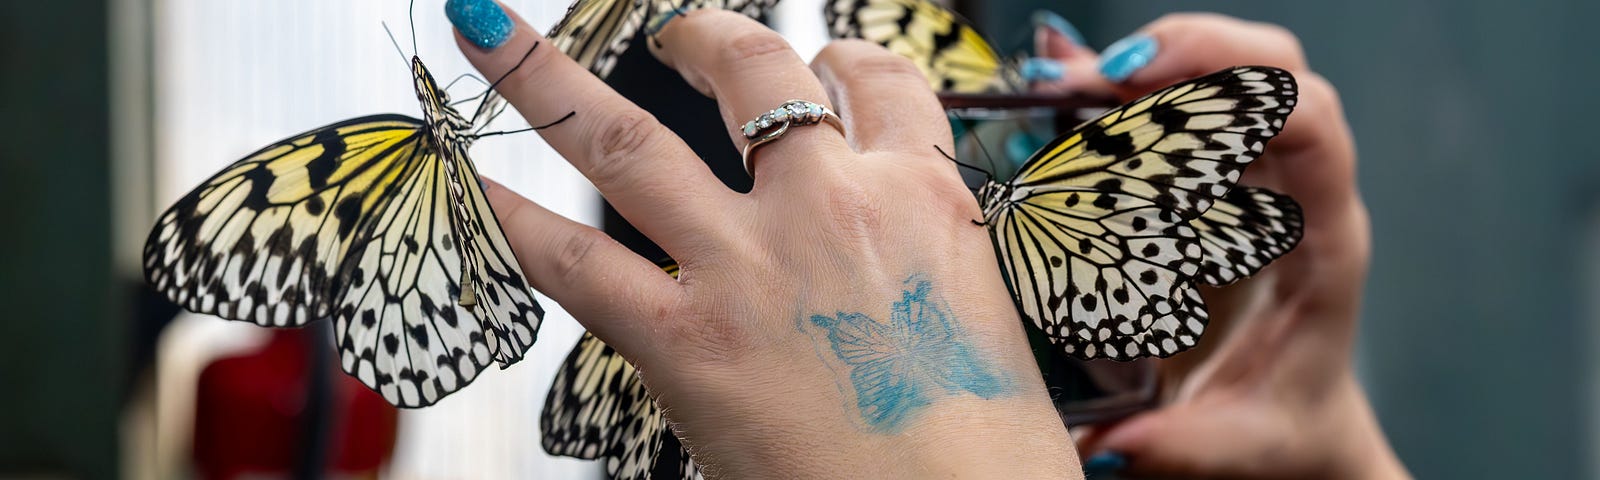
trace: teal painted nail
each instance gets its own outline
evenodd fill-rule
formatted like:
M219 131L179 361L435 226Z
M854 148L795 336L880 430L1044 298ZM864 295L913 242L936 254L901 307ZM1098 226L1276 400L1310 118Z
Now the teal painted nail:
M1083 465L1083 472L1087 475L1100 475L1112 473L1119 471L1127 466L1126 458L1120 454L1112 451L1107 451L1096 455L1088 459Z
M505 43L511 36L514 26L511 20L499 5L492 0L448 0L445 6L447 16L456 29L467 39L479 47L485 49L494 49Z
M1037 57L1032 57L1024 60L1019 67L1020 73L1024 81L1057 81L1064 77L1066 68L1063 64L1053 59Z
M1123 81L1148 64L1158 52L1158 43L1154 38L1144 34L1135 34L1118 41L1107 47L1103 53L1100 65L1101 73L1110 80L1118 82Z
M1083 46L1087 46L1087 42L1081 32L1072 25L1068 20L1053 12L1045 10L1038 10L1033 13L1032 17L1032 21L1035 27L1040 27L1049 28L1061 34L1077 45Z

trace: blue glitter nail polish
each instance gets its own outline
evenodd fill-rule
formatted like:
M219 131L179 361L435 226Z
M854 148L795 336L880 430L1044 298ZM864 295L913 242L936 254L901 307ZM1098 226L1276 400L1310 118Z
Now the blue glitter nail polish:
M1066 68L1063 64L1053 59L1037 57L1032 57L1023 61L1018 69L1023 80L1031 82L1038 81L1050 82L1059 80L1064 77Z
M1148 64L1158 52L1158 44L1154 38L1144 34L1135 34L1114 43L1103 52L1100 68L1102 74L1110 80L1116 82L1123 81Z
M1035 27L1040 27L1049 28L1064 36L1076 45L1087 46L1087 42L1081 32L1077 29L1067 20L1054 12L1043 10L1038 10L1032 16L1032 21Z
M1121 454L1111 451L1107 451L1093 456L1083 463L1082 468L1085 475L1097 475L1113 473L1126 468L1127 464L1126 458Z
M456 29L467 39L479 47L485 49L494 49L505 43L511 36L514 26L511 20L494 0L448 0L445 6L447 16Z

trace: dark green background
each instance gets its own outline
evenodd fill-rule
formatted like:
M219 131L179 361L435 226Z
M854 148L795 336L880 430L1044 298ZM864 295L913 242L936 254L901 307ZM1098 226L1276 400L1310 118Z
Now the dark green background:
M124 382L125 319L117 314L124 304L111 277L107 19L105 2L72 0L45 2L0 1L0 133L0 249L0 363L0 476L23 473L67 474L79 478L116 478L117 423Z

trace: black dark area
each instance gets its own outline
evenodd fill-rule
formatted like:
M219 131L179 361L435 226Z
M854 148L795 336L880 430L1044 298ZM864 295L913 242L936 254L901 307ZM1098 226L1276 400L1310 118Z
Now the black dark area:
M645 37L639 36L620 60L607 81L615 90L652 114L663 124L683 139L728 187L746 193L751 187L751 180L743 169L739 154L726 133L715 101L701 94L683 80L680 75L657 60L648 50ZM655 260L667 257L665 253L624 219L607 201L603 213L603 230L647 259ZM647 160L640 163L647 166L651 163Z

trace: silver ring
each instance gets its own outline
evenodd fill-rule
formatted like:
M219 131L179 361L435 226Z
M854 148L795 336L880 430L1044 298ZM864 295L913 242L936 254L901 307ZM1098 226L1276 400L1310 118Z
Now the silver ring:
M745 124L741 130L748 143L743 147L742 157L745 170L753 176L752 154L757 147L777 139L785 134L791 126L803 126L826 122L844 135L844 128L841 120L831 109L818 103L801 100L789 100L780 106Z

